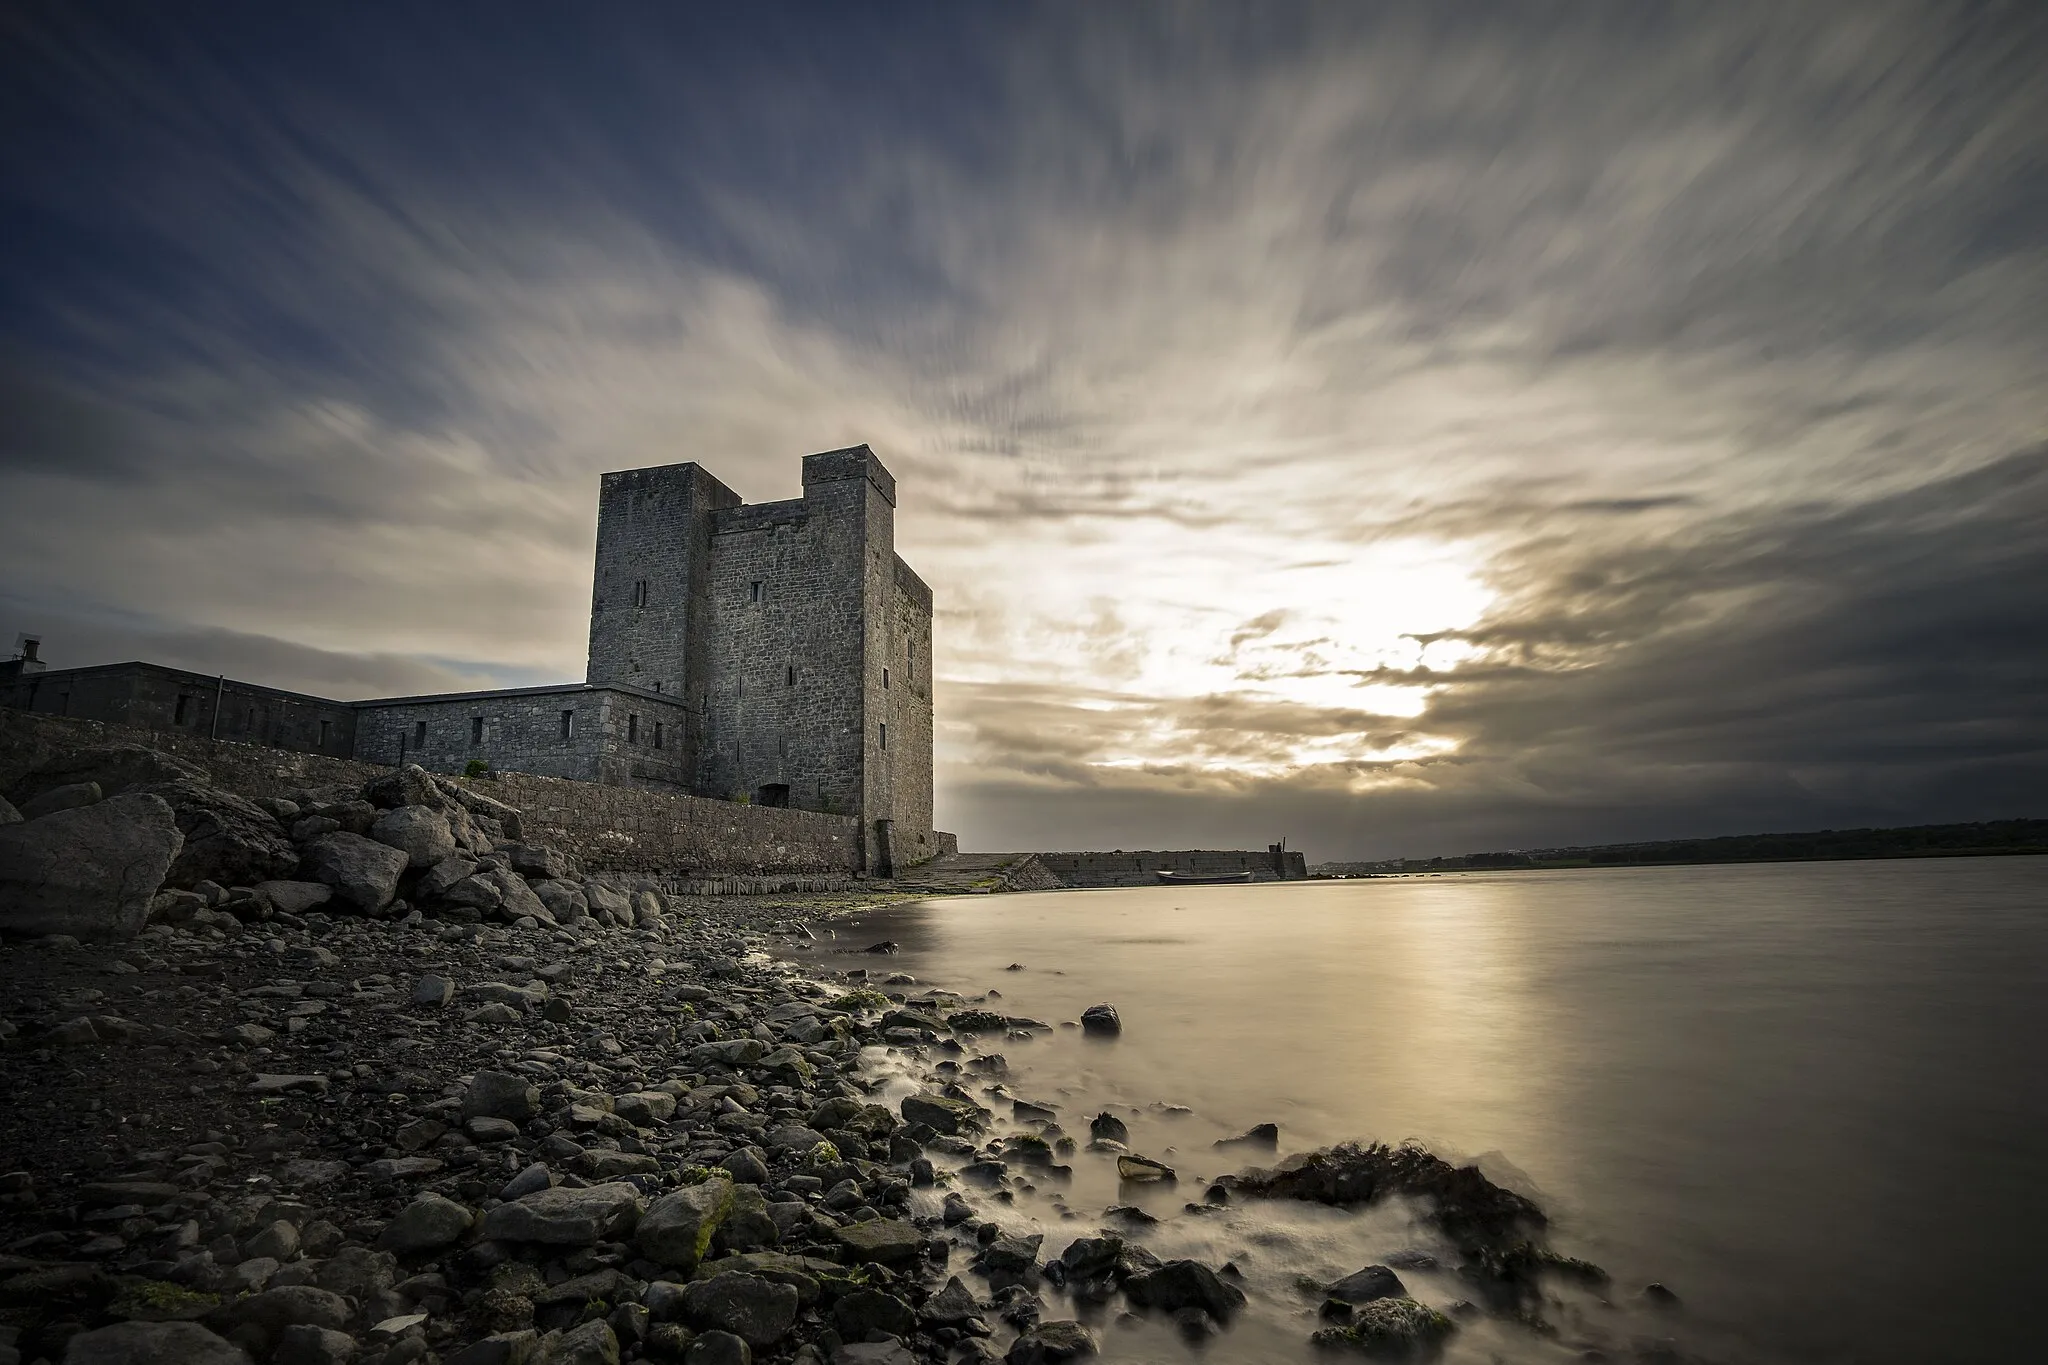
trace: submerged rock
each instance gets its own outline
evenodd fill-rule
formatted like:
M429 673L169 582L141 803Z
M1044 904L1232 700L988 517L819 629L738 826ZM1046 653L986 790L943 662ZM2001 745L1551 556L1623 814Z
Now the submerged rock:
M1419 1146L1347 1143L1289 1157L1274 1168L1247 1170L1221 1181L1240 1194L1266 1198L1287 1198L1340 1206L1369 1205L1394 1196L1424 1199L1432 1206L1431 1220L1462 1245L1508 1247L1547 1223L1541 1211L1528 1200L1493 1183L1474 1166L1454 1166Z
M1122 1026L1117 1010L1112 1004L1100 1003L1089 1007L1081 1013L1081 1023L1084 1033L1097 1036L1120 1036Z

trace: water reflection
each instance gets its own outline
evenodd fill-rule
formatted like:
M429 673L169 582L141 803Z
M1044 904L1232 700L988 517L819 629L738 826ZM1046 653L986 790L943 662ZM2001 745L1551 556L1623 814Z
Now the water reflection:
M1005 1049L1014 1094L1057 1106L1070 1133L1105 1106L1126 1117L1136 1149L1203 1179L1248 1163L1210 1143L1261 1121L1280 1123L1288 1151L1359 1137L1419 1137L1446 1154L1483 1155L1490 1174L1533 1190L1558 1219L1560 1243L1608 1265L1626 1289L1665 1279L1686 1295L1688 1340L1733 1335L1732 1358L1877 1361L2018 1359L2032 1338L2022 1278L2048 1179L2040 1133L2048 1107L2026 1040L2048 1036L2048 923L2040 914L2048 859L1684 869L984 897L896 909L838 929L844 948L891 937L903 949L888 965L968 995L998 989L1005 1012L1067 1022L1101 999L1119 1006L1126 1030L1113 1046L1085 1046L1076 1029ZM1297 1261L1333 1278L1414 1229L1282 1216L1173 1217L1145 1239L1284 1281ZM1087 1232L1109 1204L1135 1199L1165 1218L1189 1195L1120 1189L1111 1164L1079 1160L1071 1187L1045 1191L1039 1214ZM1222 1358L1252 1359L1306 1333L1286 1319L1233 1333ZM1483 1346L1516 1360L1544 1358L1525 1344ZM1929 1184L1929 1155L1965 1177ZM1918 1293L1892 1292L1905 1257ZM823 966L874 965L825 953Z

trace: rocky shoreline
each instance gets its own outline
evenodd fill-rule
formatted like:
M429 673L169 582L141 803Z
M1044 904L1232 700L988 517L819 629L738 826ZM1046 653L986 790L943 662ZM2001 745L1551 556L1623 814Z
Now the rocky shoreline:
M682 897L579 878L553 854L517 844L517 811L479 812L415 769L367 793L318 793L271 818L295 856L291 872L245 886L199 881L148 895L139 933L11 939L0 949L6 992L0 1030L0 1363L269 1362L273 1365L593 1365L624 1360L861 1365L1076 1359L1099 1351L1105 1324L1124 1312L1167 1323L1194 1342L1227 1329L1247 1304L1233 1267L1153 1255L1137 1210L1105 1210L1099 1226L1054 1246L1005 1215L1005 1202L1083 1159L1118 1159L1136 1182L1172 1177L1124 1145L1113 1115L1068 1134L1055 1106L1006 1092L998 1048L1041 1040L1052 1026L888 976L886 955L849 956L831 981L773 964L762 950L811 937L805 923L876 903L876 896ZM1272 1198L1351 1208L1412 1199L1459 1254L1470 1297L1438 1308L1408 1295L1396 1265L1371 1265L1317 1290L1313 1339L1330 1350L1426 1359L1468 1320L1491 1316L1545 1331L1557 1283L1602 1284L1598 1270L1545 1250L1541 1212L1478 1174L1413 1149L1347 1145L1219 1179L1197 1195L1204 1205ZM431 851L359 894L337 833L390 849L401 825ZM499 889L488 910L445 893L467 880ZM40 819L130 799L95 795Z

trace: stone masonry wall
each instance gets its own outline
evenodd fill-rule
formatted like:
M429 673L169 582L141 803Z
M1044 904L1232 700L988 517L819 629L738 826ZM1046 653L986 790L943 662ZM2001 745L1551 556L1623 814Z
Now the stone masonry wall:
M0 793L10 788L25 774L51 759L82 747L111 744L141 744L191 761L212 772L216 784L250 797L283 797L294 790L312 786L359 785L388 771L386 766L317 754L286 751L264 745L114 725L102 722L0 708Z
M638 872L675 878L725 873L801 872L850 874L861 869L860 826L856 818L792 809L775 809L654 790L606 786L508 772L482 789L522 810L522 831L528 840L552 845L578 856L591 871Z
M26 674L0 689L0 705L173 734L228 739L344 758L353 754L355 714L350 704L153 664L133 662Z
M362 704L358 725L358 756L395 764L403 759L443 773L461 773L471 759L481 759L497 770L629 785L687 786L688 774L682 746L686 715L683 707L666 698L627 690L570 684L557 688L511 690Z

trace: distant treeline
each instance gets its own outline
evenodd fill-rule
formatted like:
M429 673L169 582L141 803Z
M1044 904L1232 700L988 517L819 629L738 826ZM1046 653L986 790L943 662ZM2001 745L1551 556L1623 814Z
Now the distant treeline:
M1974 823L1747 835L1482 853L1450 857L1319 864L1311 875L1334 876L1394 872L1823 860L2048 853L2048 819L2017 819Z

